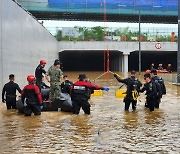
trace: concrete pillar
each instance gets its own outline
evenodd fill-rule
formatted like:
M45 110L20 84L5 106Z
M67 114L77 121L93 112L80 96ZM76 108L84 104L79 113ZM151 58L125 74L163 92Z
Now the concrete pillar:
M126 73L128 72L128 55L130 54L123 54L123 72Z
M122 72L122 56L120 55L118 59L118 71L121 72Z

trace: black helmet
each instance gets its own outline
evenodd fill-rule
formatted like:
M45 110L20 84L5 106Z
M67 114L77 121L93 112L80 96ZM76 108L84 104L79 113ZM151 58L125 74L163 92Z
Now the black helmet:
M79 79L86 79L86 77L87 79L86 74L79 74L78 80Z
M135 70L132 70L131 73L131 75L135 75L136 74Z
M151 75L149 73L145 73L144 75L144 79L149 78L151 78Z
M54 62L54 66L59 65L60 65L60 62L57 58Z

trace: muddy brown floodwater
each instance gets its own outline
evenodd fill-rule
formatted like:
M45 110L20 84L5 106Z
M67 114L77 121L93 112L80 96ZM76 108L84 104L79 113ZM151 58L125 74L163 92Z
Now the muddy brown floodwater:
M96 79L96 84L110 87L110 92L104 92L104 95L99 97L97 96L92 97L90 101L91 105L91 115L84 115L82 109L79 115L74 115L70 113L58 112L43 112L41 116L37 116L25 117L14 110L7 111L4 103L0 103L0 153L11 153L15 154L28 153L49 153L53 154L62 153L102 153L100 154L109 153L131 153L129 154L138 153L148 153L153 154L157 153L164 154L168 153L173 154L180 153L180 86L178 87L170 84L166 81L167 90L167 94L163 97L160 105L160 109L155 109L154 113L144 108L144 94L141 94L140 99L142 101L138 101L137 110L133 113L130 106L130 112L124 112L124 106L123 99L115 97L115 91L121 84L116 81L111 74L97 80ZM97 77L103 73L101 72L85 72L92 82ZM66 72L70 80L76 81L78 76L79 72Z

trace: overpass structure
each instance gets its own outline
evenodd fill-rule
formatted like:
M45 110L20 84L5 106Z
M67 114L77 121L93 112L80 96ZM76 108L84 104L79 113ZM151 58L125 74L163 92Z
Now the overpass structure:
M115 42L87 41L81 41L73 42L61 41L59 45L60 59L64 59L61 61L67 65L69 65L65 62L68 61L68 57L69 57L70 61L68 62L72 64L71 68L79 62L81 62L85 65L87 65L86 62L88 59L92 59L88 62L95 66L90 68L92 72L95 68L96 68L99 62L100 60L103 66L103 55L104 51L108 49L110 52L110 67L112 71L117 71L126 72L130 71L128 66L130 66L130 69L136 69L138 66L138 62L134 59L136 59L135 53L137 53L139 49L139 45L138 42ZM151 59L146 58L148 57L152 57L152 53L156 58L157 56L156 62L167 64L168 63L173 63L173 61L176 61L175 57L177 57L177 48L178 46L176 42L142 42L141 49L143 53L147 55L148 56L143 58L145 59L142 58L144 69L145 69L149 68L151 63L155 63L154 59L149 58ZM78 55L75 59L71 59L76 55ZM171 61L167 58L170 57ZM73 64L70 62L71 61L73 61ZM133 53L134 57L130 55L132 55ZM166 55L165 57L163 56ZM95 57L97 56L98 58ZM152 60L151 62L150 59Z
M178 0L17 0L21 5L34 15L37 19L46 20L72 20L95 21L104 21L104 16L106 16L106 21L119 22L139 22L139 15L141 15L141 22L148 23L177 23L178 17Z

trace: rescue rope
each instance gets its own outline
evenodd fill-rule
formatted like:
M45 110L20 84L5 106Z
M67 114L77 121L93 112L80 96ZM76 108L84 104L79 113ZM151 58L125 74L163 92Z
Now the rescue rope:
M139 93L136 89L132 91L132 96L134 101L138 101L137 100L139 96Z

